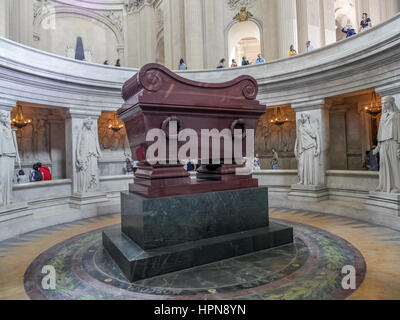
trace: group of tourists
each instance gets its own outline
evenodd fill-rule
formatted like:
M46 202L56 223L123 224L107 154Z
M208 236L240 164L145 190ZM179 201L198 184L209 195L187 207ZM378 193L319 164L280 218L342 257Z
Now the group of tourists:
M272 157L270 163L270 165L272 170L278 170L279 158L277 151L276 151L273 147L271 151L272 153ZM254 171L258 171L261 170L261 162L259 156L259 154L256 154L254 159L253 162L253 169Z
M180 59L178 67L178 70L183 71L183 70L187 70L187 66L185 63L184 59ZM225 58L222 58L219 62L216 68L221 69L225 68L226 60ZM257 64L264 63L266 62L261 53L257 55L257 58L255 62ZM251 65L251 62L246 58L248 57L244 56L242 58L241 66L244 66ZM233 68L238 67L238 63L237 63L236 59L232 59L231 66L229 67Z
M372 28L372 20L369 18L367 13L363 13L361 22L360 23L359 33L360 33L369 29ZM357 34L356 30L355 30L351 24L347 24L346 26L342 28L342 32L346 34L346 38L348 38L352 36Z
M48 181L52 180L52 175L50 169L46 166L39 162L34 164L30 172L29 176L24 173L26 172L22 169L19 170L16 176L15 182L18 184L22 184L32 182Z
M120 59L117 59L115 65L117 67L121 67ZM109 64L108 60L105 60L103 64L105 65L109 65Z

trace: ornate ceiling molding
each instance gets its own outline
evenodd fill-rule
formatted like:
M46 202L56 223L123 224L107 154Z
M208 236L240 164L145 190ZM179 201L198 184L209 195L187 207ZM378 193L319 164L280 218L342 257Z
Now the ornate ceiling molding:
M155 6L161 1L159 0L125 0L125 7L128 14L139 12L143 7L148 6Z
M125 6L126 10L128 13L132 13L140 10L143 6L145 2L145 0L125 0Z
M230 9L233 10L238 10L244 7L248 8L252 7L255 3L255 0L227 0L227 4Z

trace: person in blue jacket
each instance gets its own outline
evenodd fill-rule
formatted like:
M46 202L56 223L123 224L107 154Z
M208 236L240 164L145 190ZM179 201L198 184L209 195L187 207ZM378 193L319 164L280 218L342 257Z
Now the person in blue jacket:
M356 34L356 32L354 28L353 29L352 25L346 25L342 30L342 32L346 34L346 38L348 38Z

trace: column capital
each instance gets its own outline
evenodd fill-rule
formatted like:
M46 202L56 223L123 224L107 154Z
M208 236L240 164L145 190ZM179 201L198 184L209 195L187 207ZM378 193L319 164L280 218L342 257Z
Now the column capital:
M88 118L97 119L100 117L102 112L100 111L78 110L74 108L69 108L68 112L67 113L67 119L84 119Z
M400 83L395 83L389 85L378 87L375 88L376 93L378 93L382 98L386 96L400 95Z
M294 112L302 112L306 111L319 110L330 106L330 103L326 101L324 100L326 99L316 99L318 100L314 100L308 101L295 103L291 104L292 108L296 111Z
M0 97L0 110L9 111L10 113L12 109L16 106L17 102L16 100L7 99L7 98Z

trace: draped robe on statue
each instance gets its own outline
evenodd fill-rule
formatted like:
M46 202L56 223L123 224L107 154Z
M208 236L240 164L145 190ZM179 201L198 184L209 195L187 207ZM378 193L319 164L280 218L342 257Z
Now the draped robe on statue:
M12 196L12 188L13 184L14 170L15 162L18 156L17 144L16 143L16 138L8 123L7 125L0 121L0 197L0 206L7 206L11 204Z
M399 157L400 147L400 114L397 110L394 112L389 112L383 113L381 118L378 136L380 159L380 168L379 187L376 191L388 193L400 193L400 161Z
M101 154L100 148L97 136L93 129L88 129L84 124L83 129L79 132L77 143L77 155L76 155L78 174L78 192L83 193L92 192L96 191L99 183L98 170L98 159L100 158Z
M297 137L295 145L295 150L296 156L299 161L298 170L299 180L299 184L304 185L318 185L319 179L317 172L319 147L319 143L318 134L312 128L308 122L304 123L300 123L298 127Z

